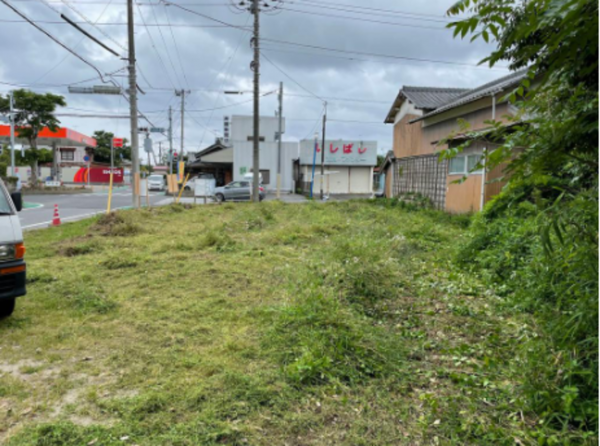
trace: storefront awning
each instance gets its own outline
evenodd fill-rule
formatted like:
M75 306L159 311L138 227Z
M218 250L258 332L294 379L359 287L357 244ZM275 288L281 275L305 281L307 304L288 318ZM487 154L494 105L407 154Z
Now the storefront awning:
M54 143L56 143L58 147L96 147L96 141L95 139L65 127L58 128L56 132L53 132L45 126L38 134L37 142L39 146L50 146ZM0 144L10 144L10 126L6 125L0 125ZM29 142L24 138L20 138L18 135L18 131L15 131L15 143L28 146Z

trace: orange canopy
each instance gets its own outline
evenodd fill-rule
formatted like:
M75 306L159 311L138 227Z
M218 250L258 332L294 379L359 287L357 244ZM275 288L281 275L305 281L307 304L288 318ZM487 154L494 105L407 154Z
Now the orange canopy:
M56 132L53 132L45 126L39 133L37 141L39 145L45 145L50 146L54 143L61 147L96 147L97 144L95 139L65 127L58 128ZM10 125L0 125L0 143L4 144L10 142ZM17 129L15 131L15 140L21 144L28 144L27 139L19 138Z

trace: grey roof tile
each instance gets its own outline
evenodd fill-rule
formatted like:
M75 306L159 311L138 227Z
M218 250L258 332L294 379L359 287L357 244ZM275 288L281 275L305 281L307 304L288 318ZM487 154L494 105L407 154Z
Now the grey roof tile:
M426 118L465 104L472 102L483 97L488 96L495 92L499 92L511 86L518 84L521 80L527 76L528 69L524 69L515 72L475 88L466 91L450 99L445 103L438 105L433 111L426 113L420 117L411 121L412 122L416 122Z
M417 108L428 109L434 109L444 104L462 94L468 91L468 89L460 88L419 87L409 86L405 86L401 89L404 94Z

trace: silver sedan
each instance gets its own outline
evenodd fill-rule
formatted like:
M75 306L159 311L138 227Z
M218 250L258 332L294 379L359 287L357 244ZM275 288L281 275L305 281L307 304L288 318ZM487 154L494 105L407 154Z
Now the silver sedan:
M215 188L214 195L215 200L219 202L228 201L249 201L251 198L252 183L248 181L234 181L224 186ZM261 201L265 198L265 191L263 187L259 185L259 197Z

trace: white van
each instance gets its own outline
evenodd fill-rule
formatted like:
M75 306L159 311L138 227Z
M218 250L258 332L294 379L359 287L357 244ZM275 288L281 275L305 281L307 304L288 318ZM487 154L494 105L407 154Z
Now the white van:
M2 179L0 179L0 319L9 316L14 312L16 298L26 294L26 264L24 260L25 248L23 242L23 234L17 212L22 209L22 201L21 192L9 193Z

